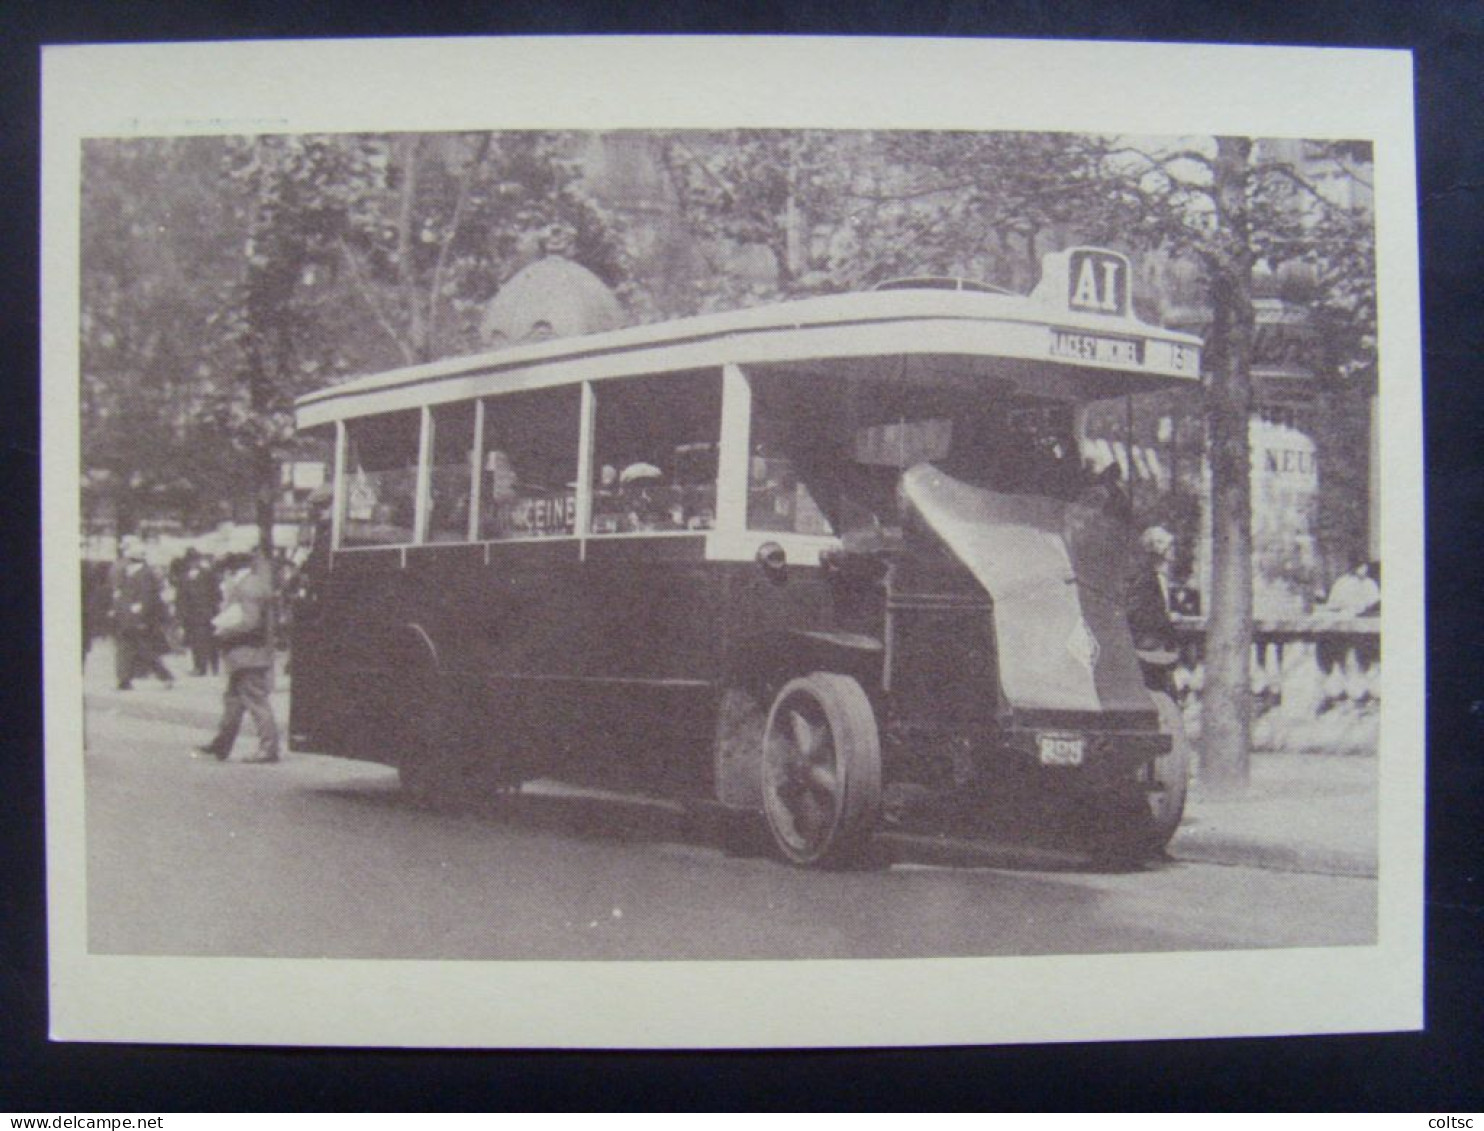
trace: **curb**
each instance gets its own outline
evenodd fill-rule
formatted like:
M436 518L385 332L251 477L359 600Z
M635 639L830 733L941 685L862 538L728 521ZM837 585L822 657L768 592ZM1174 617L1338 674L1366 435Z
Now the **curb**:
M1377 860L1369 854L1349 850L1315 846L1277 844L1232 834L1209 834L1197 828L1186 828L1177 833L1167 850L1168 857L1182 862L1253 867L1266 870L1357 878L1376 879L1378 874Z

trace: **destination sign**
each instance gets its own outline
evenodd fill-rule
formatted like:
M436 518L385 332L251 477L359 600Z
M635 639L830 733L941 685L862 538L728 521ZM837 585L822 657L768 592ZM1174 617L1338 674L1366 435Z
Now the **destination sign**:
M1180 372L1195 374L1199 372L1200 356L1200 351L1197 347L1175 343L1171 343L1169 363L1170 368Z
M1068 261L1068 306L1074 310L1123 316L1128 314L1128 293L1129 263L1126 257L1114 252L1086 248L1071 250Z
M1050 354L1054 357L1108 364L1139 366L1144 365L1144 342L1140 339L1114 337L1053 329L1051 333Z

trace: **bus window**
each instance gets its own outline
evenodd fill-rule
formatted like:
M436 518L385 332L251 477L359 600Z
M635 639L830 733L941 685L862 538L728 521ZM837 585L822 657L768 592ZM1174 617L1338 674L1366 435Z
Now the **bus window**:
M490 398L485 401L484 445L481 457L480 538L490 540L554 537L575 534L577 465L579 444L580 386L566 386Z
M595 534L710 530L715 524L717 457L720 426L721 376L719 370L702 373L622 380L599 386L595 425L594 478L591 531Z
M908 387L893 383L777 372L754 377L747 524L754 531L826 535L895 522L895 488L901 472L921 462L933 463L955 477L1004 493L1076 498L1082 480L1069 403L1009 397L953 379L925 380Z
M894 476L880 474L880 485L867 482L872 476L851 459L849 419L848 383L840 378L779 374L758 374L753 381L753 417L751 422L747 520L750 530L824 536L839 533L855 524L856 518L868 522L876 494L881 494L888 505L893 497Z
M415 504L420 438L420 415L414 410L350 420L346 425L346 476L342 542L349 546L408 544L414 541Z
M469 539L469 512L472 488L471 467L477 455L473 452L475 405L472 401L456 404L436 406L432 411L432 453L429 474L429 504L427 538L428 542L463 542Z
M835 530L815 494L824 495L820 478L809 473L817 466L808 456L812 445L807 430L795 420L756 414L750 432L752 451L749 463L748 526L751 530L819 535L831 535Z

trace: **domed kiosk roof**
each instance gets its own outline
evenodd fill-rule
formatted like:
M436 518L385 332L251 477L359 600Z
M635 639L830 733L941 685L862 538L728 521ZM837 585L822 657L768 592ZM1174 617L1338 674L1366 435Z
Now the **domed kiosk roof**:
M612 292L591 270L560 256L547 256L528 265L507 281L491 301L481 324L481 339L492 346L595 333L621 327L625 321L623 310Z

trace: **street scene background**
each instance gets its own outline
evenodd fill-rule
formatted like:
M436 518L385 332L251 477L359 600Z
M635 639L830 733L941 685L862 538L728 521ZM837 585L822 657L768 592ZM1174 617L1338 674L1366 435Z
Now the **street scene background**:
M809 957L1070 952L1367 943L1375 939L1375 760L1380 681L1374 278L1369 145L1362 141L1014 134L729 131L678 133L627 131L107 139L85 143L82 193L82 471L90 945L96 952L435 957ZM972 279L1026 294L1046 252L1090 242L1127 252L1138 268L1132 298L1142 318L1204 335L1209 369L1201 388L1120 398L1090 413L1084 458L1095 471L1117 465L1141 532L1160 532L1160 567L1181 643L1174 684L1199 757L1192 803L1166 862L1112 874L1008 824L975 841L888 837L886 875L806 875L736 852L701 821L667 806L537 784L497 805L432 814L395 803L395 774L368 765L294 754L275 768L192 763L190 749L210 739L222 683L200 629L223 558L256 550L280 631L274 712L285 721L296 577L326 480L328 454L292 434L293 397L362 373L485 350L540 333L556 337L929 275ZM144 559L158 598L119 664L119 557ZM204 607L188 600L190 571L206 572Z

